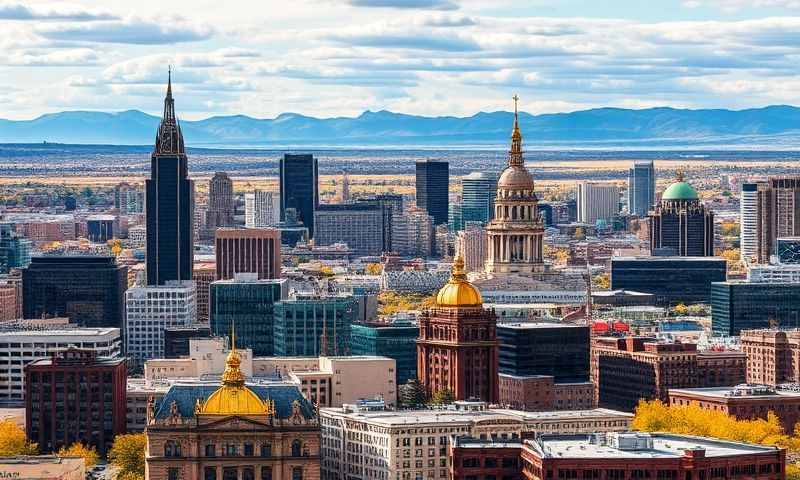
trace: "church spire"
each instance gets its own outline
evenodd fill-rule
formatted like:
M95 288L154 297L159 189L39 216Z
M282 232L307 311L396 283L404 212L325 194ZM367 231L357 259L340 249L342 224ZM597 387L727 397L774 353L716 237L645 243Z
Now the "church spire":
M519 98L516 94L513 96L514 104L514 121L511 139L511 148L509 152L508 166L524 166L524 161L522 153L522 137L519 126L518 111L518 102Z
M184 142L178 121L175 113L174 100L172 95L171 78L171 66L168 71L168 82L166 95L164 101L164 108L162 118L157 135L155 145L154 154L158 155L185 154Z

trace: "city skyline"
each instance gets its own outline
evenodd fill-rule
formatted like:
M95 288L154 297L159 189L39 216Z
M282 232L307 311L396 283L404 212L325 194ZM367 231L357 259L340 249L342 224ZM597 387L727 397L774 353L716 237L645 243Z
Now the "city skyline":
M509 91L519 91L530 114L561 112L604 106L635 108L662 106L697 108L741 108L800 102L792 57L798 53L795 33L800 25L800 3L788 0L666 0L644 6L627 0L601 6L582 0L543 2L452 0L302 0L276 10L270 1L258 8L231 8L209 2L176 1L166 4L145 0L133 16L121 1L99 5L93 1L0 3L0 43L5 53L0 58L3 118L26 119L62 110L120 111L134 108L156 114L168 64L174 67L176 95L182 99L182 118L191 119L238 113L266 119L288 112L327 117L384 109L417 115L470 115L480 111L507 110Z

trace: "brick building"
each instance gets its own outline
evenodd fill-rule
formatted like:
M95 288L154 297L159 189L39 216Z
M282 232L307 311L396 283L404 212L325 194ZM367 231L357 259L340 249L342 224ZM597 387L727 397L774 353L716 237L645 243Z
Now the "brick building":
M510 439L498 441L477 439L470 437L455 437L450 446L450 465L451 471L450 480L469 480L481 478L510 479L517 479L521 477L520 453L522 446L520 439Z
M594 387L591 382L557 383L553 376L541 375L518 376L500 373L499 378L499 403L514 409L529 411L580 410L594 408Z
M192 278L196 286L196 297L197 319L197 323L208 323L209 319L210 291L210 284L216 280L216 266L215 262L196 262L193 266L193 273Z
M269 228L224 228L216 230L215 235L216 269L216 280L232 279L236 273L257 273L259 279L267 279L280 278L281 270L280 230Z
M667 390L674 388L733 386L744 382L745 357L743 353L731 352L698 352L696 343L663 343L653 338L639 337L597 337L593 344L591 360L591 377L595 387L595 401L598 406L632 411L641 399L659 399L666 403L669 399Z
M782 383L800 383L800 330L796 329L787 330L769 329L760 329L758 330L743 330L740 335L742 350L746 355L747 360L746 371L747 383L770 385L778 385Z
M697 437L668 434L651 434L639 432L579 435L541 435L537 439L525 441L521 453L522 479L529 480L562 479L603 479L607 480L642 479L680 480L707 479L750 480L754 478L761 480L785 480L785 450L774 447L755 445Z
M670 405L687 405L693 402L704 409L721 411L740 419L748 420L760 418L766 419L770 411L774 412L780 420L785 432L793 432L795 425L800 418L800 393L792 391L775 389L764 385L749 385L745 384L734 387L723 387L680 389L669 389Z
M77 442L82 442L96 447L102 456L110 449L115 435L126 432L126 392L127 372L125 359L98 357L95 350L71 348L54 353L49 359L36 360L25 367L26 434L28 439L38 444L40 451L48 453Z

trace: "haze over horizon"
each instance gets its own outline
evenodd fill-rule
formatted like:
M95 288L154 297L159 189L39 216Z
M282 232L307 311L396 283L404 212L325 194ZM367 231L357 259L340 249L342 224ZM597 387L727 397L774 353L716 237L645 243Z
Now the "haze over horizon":
M521 110L534 114L568 112L601 107L640 108L654 107L747 109L779 104L800 104L800 81L796 80L800 22L800 2L793 0L664 0L657 2L567 0L552 2L541 0L299 0L288 6L272 1L246 8L232 8L219 2L178 0L167 2L142 0L132 16L127 2L78 0L57 3L37 0L0 2L0 118L26 121L47 113L76 110L107 111L137 110L160 114L168 66L172 65L177 110L184 120L239 114L270 119L288 111L315 117L355 117L365 111L385 110L423 116L468 116L480 112L510 111L512 93L521 94Z

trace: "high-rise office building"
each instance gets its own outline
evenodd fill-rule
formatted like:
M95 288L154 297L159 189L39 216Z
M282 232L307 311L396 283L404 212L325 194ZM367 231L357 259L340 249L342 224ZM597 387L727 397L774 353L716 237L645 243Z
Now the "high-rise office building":
M208 202L206 216L206 228L209 234L209 238L213 238L214 231L218 228L233 227L235 210L233 191L233 182L225 172L216 172L209 183Z
M351 326L354 322L358 311L355 299L350 295L324 296L308 294L295 294L294 296L276 303L274 307L274 350L276 356L295 356L348 355L350 351Z
M424 160L426 161L416 161L416 203L417 207L424 210L433 217L434 225L446 224L448 220L449 190L449 163L445 161Z
M195 284L196 290L197 320L200 323L208 323L209 319L210 289L210 284L216 280L216 262L195 262L193 270L193 280Z
M716 282L725 282L727 274L727 262L724 258L704 257L681 257L656 256L652 257L612 257L610 279L612 290L630 290L655 295L658 305L675 305L679 303L709 303L711 296L711 283Z
M120 214L127 214L142 213L144 210L144 193L138 185L131 185L126 182L123 182L115 186L114 193L114 205Z
M492 220L494 216L494 205L497 189L498 178L496 174L485 172L473 172L468 175L462 177L462 201L461 210L462 224L466 225L470 222L477 222L485 224Z
M450 232L456 232L463 229L462 206L461 201L451 201L449 207L448 220L447 227Z
M272 228L226 228L216 230L215 245L217 280L230 279L237 273L256 273L259 279L279 278L281 274L281 243L279 230Z
M383 193L366 197L359 197L356 202L376 203L381 206L384 218L383 220L384 226L383 251L387 252L393 249L393 234L395 227L394 218L403 214L403 199L402 195L389 193Z
M193 325L197 321L195 285L192 281L170 282L164 285L132 288L126 291L125 351L133 368L141 368L146 360L164 357L165 342L164 333L167 328Z
M650 215L650 227L651 251L669 255L686 256L714 256L714 214L703 205L694 189L684 181L682 174L679 174L677 181L669 186L662 195L661 201L652 211Z
M104 455L110 450L115 436L126 432L126 394L127 372L125 358L98 357L95 350L70 347L53 353L50 358L34 361L25 367L26 387L26 437L36 443L42 453L51 453L76 443L83 443L96 448L99 454Z
M256 274L236 274L233 279L215 281L210 286L210 325L212 333L217 336L227 336L235 325L237 346L251 349L254 356L274 356L274 305L288 295L288 281L279 279L259 280Z
M316 209L314 222L315 228L314 245L319 246L326 246L341 243L346 243L356 256L376 256L381 254L384 250L385 231L388 226L384 223L385 217L383 208L378 202L357 202L359 203L335 204L322 204Z
M87 237L91 242L100 243L105 243L109 240L119 237L119 230L117 217L110 215L93 215L86 218Z
M635 161L633 166L629 170L627 196L629 213L642 217L646 216L655 203L656 174L653 161Z
M170 79L164 103L164 110L151 159L151 171L150 178L146 180L146 211L147 233L146 264L148 285L162 285L169 281L189 281L192 277L194 221L193 214L194 192L192 181L188 179L188 168L183 136L175 112Z
M497 325L497 337L499 344L499 372L505 374L518 376L551 375L557 383L574 382L586 382L589 378L590 327L582 325L549 323L523 322L521 323L505 323Z
M295 209L299 221L308 229L309 234L313 239L314 233L314 213L319 205L318 182L318 161L310 154L301 154L297 155L285 154L279 164L280 186L280 221L286 221L286 210L290 208Z
M434 222L433 217L423 210L418 208L414 208L403 214L393 217L392 234L392 251L404 256L410 256L429 257L433 255L434 251Z
M465 264L465 271L470 272L483 272L487 255L488 242L486 232L484 228L476 224L466 225L464 230L458 232L456 238L456 245L455 250L463 256Z
M775 252L777 239L783 237L795 237L800 236L800 214L797 205L800 198L800 176L793 176L789 177L771 177L766 181L756 183L756 210L755 217L758 222L756 231L757 247L757 254L755 260L759 263L769 263Z
M258 190L245 194L245 226L248 228L253 228L274 227L280 220L280 200L279 196L273 192Z
M526 167L522 149L523 138L520 131L517 104L518 97L515 96L515 114L507 165L498 181L493 220L486 227L488 239L488 252L485 268L487 273L498 275L514 274L529 275L543 272L545 268L543 258L544 236L544 227L538 212L538 199L535 192L534 179Z
M410 321L396 320L391 323L365 323L353 324L351 328L352 346L351 355L392 357L396 362L396 385L401 385L410 380L417 378L417 363L416 342L419 332L418 326Z
M25 318L40 318L44 316L56 316L69 317L71 322L87 327L113 327L122 328L124 315L124 297L127 286L128 267L117 264L113 256L96 256L84 255L70 256L49 255L33 258L31 263L22 273L23 293L23 313Z
M607 185L588 182L582 182L578 184L577 195L577 221L581 223L595 224L599 219L611 224L613 217L617 215L619 211L619 188L615 185Z
M737 280L711 283L712 330L715 335L738 336L741 330L779 327L786 328L800 328L800 283L754 283Z
M753 261L758 257L759 235L758 200L758 185L755 183L745 183L741 185L740 204L740 250L741 258L749 262Z
M15 224L5 222L0 224L0 274L8 273L12 269L27 267L31 261L31 256L32 242L16 232Z
M456 400L476 399L495 404L499 397L498 372L498 344L496 334L496 316L492 310L484 309L482 298L478 290L467 280L462 256L457 256L454 263L451 278L438 292L434 307L424 311L419 317L420 330L417 351L417 374L429 398L438 392L450 391Z

